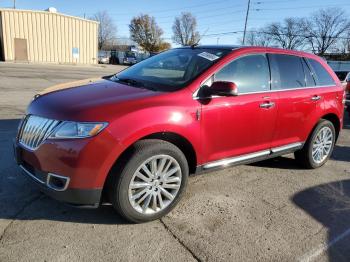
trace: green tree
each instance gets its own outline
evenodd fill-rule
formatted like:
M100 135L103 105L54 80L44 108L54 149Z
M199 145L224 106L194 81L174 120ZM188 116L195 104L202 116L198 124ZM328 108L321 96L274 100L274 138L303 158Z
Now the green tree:
M147 15L141 14L141 15L133 18L130 23L129 27L131 39L139 45L145 50L149 52L157 52L161 51L170 47L169 43L164 42L161 36L163 35L163 31L157 24L154 17Z

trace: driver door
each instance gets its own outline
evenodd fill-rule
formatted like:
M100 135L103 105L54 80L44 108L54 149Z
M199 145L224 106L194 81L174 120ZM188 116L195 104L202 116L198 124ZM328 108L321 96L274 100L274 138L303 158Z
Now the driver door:
M270 92L270 75L268 62L265 54L253 54L240 57L231 62L216 73L213 77L212 81L228 81L233 82L237 85L238 91L238 96L223 97L223 96L210 98L206 103L202 103L202 108L201 133L204 156L205 163L215 162L220 160L252 153L257 153L252 155L259 155L260 151L269 151L274 132L275 125L277 114L277 94Z

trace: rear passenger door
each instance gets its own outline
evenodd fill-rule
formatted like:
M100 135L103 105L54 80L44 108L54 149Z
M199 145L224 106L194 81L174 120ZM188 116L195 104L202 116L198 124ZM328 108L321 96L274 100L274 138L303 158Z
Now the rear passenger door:
M268 54L270 64L272 81L271 86L272 90L278 94L278 110L276 127L272 141L272 148L280 147L284 146L293 148L296 144L305 142L311 129L317 118L315 110L316 104L320 102L321 98L317 92L315 80L307 62L301 57L291 55L273 54Z

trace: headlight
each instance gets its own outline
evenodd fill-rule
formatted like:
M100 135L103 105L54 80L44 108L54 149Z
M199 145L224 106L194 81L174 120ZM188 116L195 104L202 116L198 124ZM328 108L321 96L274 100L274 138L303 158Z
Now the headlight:
M65 121L60 124L59 125L50 136L49 138L60 138L64 139L73 138L82 138L91 137L96 135L104 129L107 125L107 123L92 123L86 122L82 123L78 122Z

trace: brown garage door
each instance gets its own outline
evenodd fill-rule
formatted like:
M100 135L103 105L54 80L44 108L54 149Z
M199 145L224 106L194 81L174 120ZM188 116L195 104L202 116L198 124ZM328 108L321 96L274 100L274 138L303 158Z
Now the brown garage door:
M15 53L15 60L20 61L28 61L27 44L27 39L22 39L16 38L14 39Z

